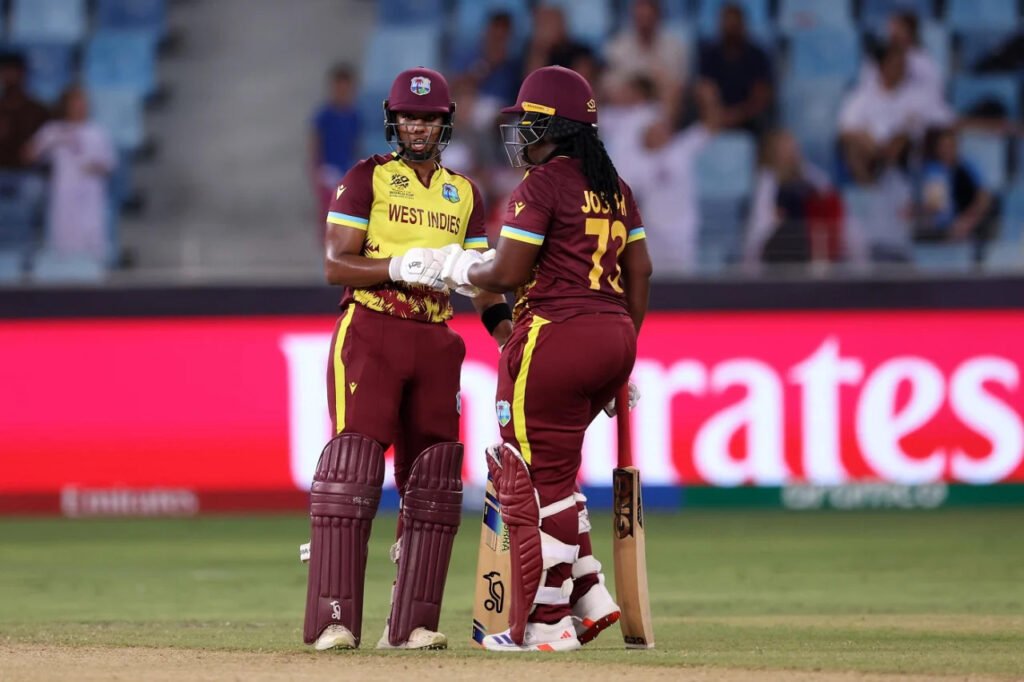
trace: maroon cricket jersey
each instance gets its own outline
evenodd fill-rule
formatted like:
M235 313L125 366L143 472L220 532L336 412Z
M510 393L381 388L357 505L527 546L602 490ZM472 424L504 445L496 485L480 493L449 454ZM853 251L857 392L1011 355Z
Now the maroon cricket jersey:
M441 248L454 243L468 249L486 250L488 246L484 224L484 208L480 194L474 183L464 176L438 165L426 186L421 182L415 171L394 154L373 156L358 163L347 173L336 190L327 217L329 226L365 232L361 255L368 258L389 258L399 256L416 247ZM354 301L369 309L402 318L431 322L443 322L452 316L449 293L422 286L388 281L372 287L347 289L341 305Z
M646 237L642 220L630 188L623 180L619 180L621 196L617 212L613 212L589 187L581 170L579 160L560 156L530 170L511 195L503 221L501 236L541 247L531 280L516 292L515 319L529 311L551 321L560 321L578 314L600 312L628 312L621 280L622 271L619 260L627 244Z

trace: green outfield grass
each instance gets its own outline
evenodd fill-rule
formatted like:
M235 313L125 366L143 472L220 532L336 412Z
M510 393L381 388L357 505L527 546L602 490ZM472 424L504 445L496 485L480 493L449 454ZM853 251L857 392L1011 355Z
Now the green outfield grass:
M689 512L648 516L648 558L658 648L650 652L623 652L617 628L573 656L593 660L668 665L939 674L979 673L1003 677L1024 676L1024 509L888 513ZM297 560L297 545L308 537L307 521L301 516L279 517L211 517L182 520L0 520L0 641L79 645L164 646L252 651L309 651L300 644L306 570ZM469 645L472 581L479 528L475 515L466 519L456 547L442 622L456 656L483 656ZM372 646L383 627L393 569L386 559L395 517L383 516L376 524L368 571L364 639ZM595 516L597 554L610 565L610 518ZM367 648L356 656L380 655Z

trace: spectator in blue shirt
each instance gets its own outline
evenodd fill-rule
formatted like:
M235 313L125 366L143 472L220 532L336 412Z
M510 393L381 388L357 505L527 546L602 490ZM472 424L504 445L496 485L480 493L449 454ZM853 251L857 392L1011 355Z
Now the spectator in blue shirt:
M981 175L970 161L959 156L956 132L951 128L929 130L925 140L926 158L921 177L920 220L916 236L919 241L962 241L969 238L974 242L974 261L979 264L984 258L985 245L992 235L995 217L993 196Z
M773 75L771 62L766 52L749 40L743 11L738 5L724 4L721 10L719 24L720 36L718 40L701 46L699 62L699 78L703 83L713 85L719 96L722 114L722 124L724 128L745 129L757 134L766 129L770 117L773 95Z
M512 15L505 11L496 11L489 16L479 43L454 55L452 62L453 71L473 84L480 98L489 98L502 103L515 100L523 76L522 61L514 44Z
M327 100L314 115L311 123L310 154L314 188L319 204L318 226L323 229L324 219L336 188L347 169L354 165L361 124L358 111L354 105L355 79L352 69L346 65L337 65L329 72L329 91Z

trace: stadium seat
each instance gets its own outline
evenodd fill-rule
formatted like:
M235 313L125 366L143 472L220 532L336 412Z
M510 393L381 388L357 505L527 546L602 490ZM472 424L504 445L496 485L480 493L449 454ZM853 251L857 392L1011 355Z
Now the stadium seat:
M417 66L422 66L437 69L442 68L441 59L441 32L439 27L427 26L385 26L377 29L372 36L366 53L361 80L366 87L387 90L397 74L404 70Z
M95 19L96 27L101 30L106 29L133 30L146 31L158 39L164 37L167 31L166 0L97 0Z
M0 248L24 252L31 246L33 229L33 205L15 196L0 196Z
M13 284L19 282L23 275L24 256L20 251L0 249L0 283L5 284Z
M754 167L756 160L756 146L753 138L749 133L732 131L718 134L703 150L697 158L696 167L698 194L701 199L716 200L739 200L748 198L752 188Z
M440 0L377 0L377 21L379 26L440 25L445 18L444 3Z
M959 37L959 58L960 68L966 71L973 71L980 60L987 56L1006 42L1013 38L1015 34L1012 28L1004 27L998 30L992 29L963 31Z
M36 254L31 272L32 279L41 283L86 283L99 282L104 278L105 270L103 264L92 259L84 257L66 256L44 250Z
M945 25L934 21L926 21L921 24L920 29L921 44L936 62L943 77L947 77L951 70L951 55L950 34Z
M613 17L611 5L609 0L545 0L544 4L561 8L566 20L566 25L572 38L599 50L613 28Z
M769 0L699 0L697 21L701 38L712 38L718 35L718 29L720 12L723 5L732 4L738 5L743 9L749 34L754 38L766 44L771 42L774 37L774 30L772 25Z
M9 38L13 43L52 42L71 44L76 43L82 40L87 31L86 0L11 0Z
M960 156L970 161L981 175L983 184L989 189L997 192L1007 185L1007 162L1009 145L1006 137L999 134L977 131L968 131L960 134L959 139Z
M28 43L19 45L18 49L26 59L29 91L40 100L50 104L54 104L74 78L74 49L70 44L58 43Z
M922 243L914 244L912 251L912 262L915 269L927 272L966 272L972 267L972 244L966 241L951 243Z
M1005 193L1001 200L1000 223L996 237L988 247L984 264L986 269L998 271L1012 270L1019 271L1024 267L1024 188L1014 187Z
M1016 78L1012 76L984 76L962 75L955 78L953 85L953 104L957 112L962 115L968 113L980 104L987 102L997 103L1003 107L1008 118L1014 119L1018 117L1020 111L1018 86Z
M860 23L866 30L873 32L880 31L892 15L898 13L913 13L923 20L934 18L934 5L933 0L862 0Z
M855 77L858 73L861 52L859 36L854 30L827 27L797 32L792 37L790 48L790 77L798 79L817 79L832 78L846 82Z
M783 80L780 95L780 102L783 125L795 135L800 143L805 157L823 170L830 173L836 168L836 143L838 114L845 88L843 83L834 79L803 80L791 78Z
M156 45L153 35L147 31L106 30L97 32L89 41L84 55L83 74L85 85L90 88L117 89L130 90L143 97L153 94L156 89Z
M532 18L528 0L456 0L455 5L453 34L457 41L465 41L469 37L479 37L489 15L497 11L505 11L512 16L517 38L524 42L530 33L532 22Z
M114 143L120 150L137 151L145 140L142 97L132 89L91 88L89 94L93 119L105 127L112 137Z
M1017 0L947 0L946 9L946 20L951 30L957 32L988 29L1001 30L1017 26L1019 19L1017 12Z
M785 33L790 34L797 31L827 27L849 29L853 27L850 0L829 0L825 2L818 0L781 0L778 21L780 29Z

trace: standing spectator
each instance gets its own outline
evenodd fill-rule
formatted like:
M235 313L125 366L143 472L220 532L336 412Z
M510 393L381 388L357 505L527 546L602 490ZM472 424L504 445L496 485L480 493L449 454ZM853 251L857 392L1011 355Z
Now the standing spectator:
M582 44L574 41L569 37L566 27L564 15L560 8L541 4L534 11L534 33L527 48L525 58L525 72L529 73L544 66L555 65L573 69L574 62L581 53L592 52L589 48Z
M613 38L606 48L607 71L605 85L609 93L614 95L626 82L637 77L643 77L655 83L662 98L674 100L680 97L684 87L687 71L687 49L680 39L661 26L661 7L658 0L635 0L632 7L632 27L624 29Z
M976 264L983 261L985 245L992 235L995 216L993 196L977 169L968 160L960 158L955 129L942 128L929 131L926 137L926 161L922 174L919 225L915 237L918 241L960 241L970 238L974 245L973 257Z
M115 151L108 133L99 125L89 121L89 104L84 89L73 85L62 96L58 104L58 119L45 124L32 139L28 146L26 156L32 162L45 161L51 163L51 179L49 196L47 248L57 254L88 258L105 263L112 257L108 228L110 206L107 193L107 178L116 165Z
M839 115L839 131L846 163L857 184L870 184L887 168L899 166L905 158L911 143L918 140L929 125L947 123L953 116L947 105L927 89L913 84L907 77L907 58L905 50L895 47L887 47L878 60L879 79L863 82L843 100Z
M921 44L919 20L916 14L908 12L894 14L889 20L887 26L887 46L904 51L906 55L907 80L911 85L923 88L931 93L936 98L940 100L945 89L944 76L937 62ZM878 64L869 60L862 68L860 80L864 82L872 81L876 82L880 79Z
M460 75L458 80L470 80L481 98L489 98L502 103L514 98L522 76L522 60L513 44L513 22L511 14L505 11L496 11L489 16L479 43L455 56L453 60L453 70Z
M826 173L804 159L796 139L789 131L776 131L765 138L761 167L758 173L744 242L744 263L750 266L760 261L771 263L807 262L812 258L811 211L813 197L829 189L829 179Z
M39 209L44 191L44 183L38 173L32 172L25 160L25 147L34 134L42 127L49 117L48 109L29 95L25 89L26 67L24 58L20 54L8 53L0 55L0 192L9 196L16 196L22 201L33 205L34 212Z
M334 196L334 192L346 169L353 165L361 125L359 113L353 105L354 95L354 73L348 65L338 64L330 71L328 100L318 109L312 120L310 144L311 166L315 191L319 204L318 223L321 227L321 241L324 236L322 231L328 208Z
M766 52L749 40L743 11L738 5L726 4L721 9L719 26L720 36L718 41L702 46L700 55L699 76L702 81L713 85L722 106L722 128L745 129L758 135L769 122L773 97L773 74L770 60Z

